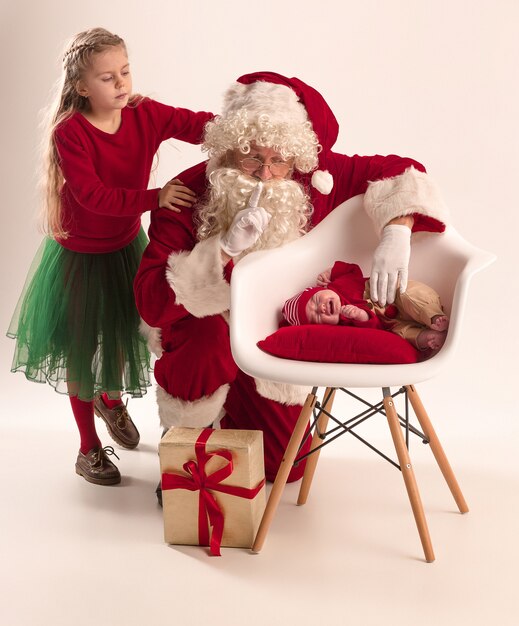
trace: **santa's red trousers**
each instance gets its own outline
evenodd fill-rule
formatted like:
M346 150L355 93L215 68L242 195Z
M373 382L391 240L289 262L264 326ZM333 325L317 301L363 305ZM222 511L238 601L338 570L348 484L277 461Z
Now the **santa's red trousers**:
M177 322L168 329L162 329L162 345L165 351L155 365L155 377L159 386L171 396L187 404L210 396L223 385L229 384L229 390L223 406L224 414L220 427L263 431L264 441L265 469L267 480L274 480L285 450L302 407L298 405L288 406L259 395L253 378L247 375L238 368L231 354L228 323L219 315L201 318L187 317ZM305 464L304 460L292 468L288 481L298 480L303 474ZM302 455L309 450L311 438L307 438L301 451ZM222 407L215 407L214 420L218 418ZM190 426L186 423L178 425Z

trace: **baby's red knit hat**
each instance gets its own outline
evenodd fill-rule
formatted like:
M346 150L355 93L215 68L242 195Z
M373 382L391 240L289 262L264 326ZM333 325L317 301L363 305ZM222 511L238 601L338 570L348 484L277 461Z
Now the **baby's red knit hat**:
M308 288L286 301L282 309L283 318L291 325L302 325L310 323L306 314L306 305L313 295L318 292L325 289L325 287L320 286L316 287Z

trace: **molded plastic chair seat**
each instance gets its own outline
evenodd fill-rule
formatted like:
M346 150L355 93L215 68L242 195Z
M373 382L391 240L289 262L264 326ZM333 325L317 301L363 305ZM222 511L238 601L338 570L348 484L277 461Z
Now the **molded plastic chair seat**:
M373 252L378 242L371 223L362 206L362 196L356 196L336 209L320 224L305 236L280 248L252 253L240 261L234 269L231 285L231 345L234 358L241 369L252 376L280 382L313 386L380 387L422 382L434 376L452 356L459 337L469 284L474 274L494 261L495 256L471 245L449 226L444 234L418 233L413 236L409 276L431 286L439 293L446 312L450 317L449 333L442 350L431 359L416 364L386 365L315 363L282 359L268 354L259 349L256 344L278 329L282 304L299 291L315 283L317 274L339 260L359 264L365 276L369 275Z

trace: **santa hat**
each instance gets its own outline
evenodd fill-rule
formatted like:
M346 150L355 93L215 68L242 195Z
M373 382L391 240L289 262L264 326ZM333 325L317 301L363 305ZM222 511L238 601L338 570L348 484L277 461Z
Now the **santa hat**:
M223 111L223 117L244 108L252 118L266 114L274 124L303 124L309 121L322 148L318 156L318 167L312 175L311 183L320 193L329 194L333 187L333 178L326 168L327 158L338 136L338 123L332 111L320 93L296 77L288 78L273 72L257 72L241 76L226 94Z
M314 294L326 288L324 287L313 287L307 289L286 301L282 309L283 318L291 325L301 325L310 323L306 314L306 308L307 304Z

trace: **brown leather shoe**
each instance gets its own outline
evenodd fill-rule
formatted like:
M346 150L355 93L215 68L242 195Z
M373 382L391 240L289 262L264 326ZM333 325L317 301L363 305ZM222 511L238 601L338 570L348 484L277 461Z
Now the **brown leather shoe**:
M127 410L126 406L122 404L112 409L108 408L101 397L97 396L94 401L94 410L97 416L103 419L107 427L109 433L113 440L124 448L131 449L135 448L138 444L140 439L140 435Z
M107 455L113 455L119 458L111 446L107 446L103 448L97 447L84 454L79 451L75 467L76 473L84 477L88 482L100 485L111 485L120 483L121 479L120 473L117 467L109 460Z

